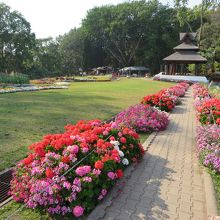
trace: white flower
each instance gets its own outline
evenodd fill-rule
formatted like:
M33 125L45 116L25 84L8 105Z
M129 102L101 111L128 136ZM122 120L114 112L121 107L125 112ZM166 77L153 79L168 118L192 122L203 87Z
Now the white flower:
M119 152L120 157L124 157L124 153L123 152L119 150L118 152Z
M128 159L124 158L122 161L123 164L125 165L129 165L129 163Z
M121 144L117 141L111 141L109 142L115 146L119 146Z
M119 147L116 145L115 144L114 149L117 149L115 150L119 151Z

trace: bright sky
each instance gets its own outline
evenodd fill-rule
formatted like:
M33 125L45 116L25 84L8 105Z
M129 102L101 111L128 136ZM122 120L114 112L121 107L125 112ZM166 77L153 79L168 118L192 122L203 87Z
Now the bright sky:
M63 34L67 32L72 28L80 26L82 20L86 15L87 11L95 6L99 6L109 4L115 4L120 3L126 0L1 0L8 5L14 10L19 11L25 18L31 24L32 30L36 34L37 38L51 37L55 37ZM197 4L201 4L201 0L189 0L189 6L191 7ZM164 4L172 4L173 0L159 0Z

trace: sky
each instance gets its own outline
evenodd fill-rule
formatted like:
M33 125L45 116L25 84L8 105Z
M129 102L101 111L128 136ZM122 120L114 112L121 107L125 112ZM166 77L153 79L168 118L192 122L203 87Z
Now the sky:
M75 27L79 27L83 18L85 18L87 11L95 6L99 6L109 4L116 4L126 1L124 0L4 0L0 1L10 6L14 10L19 11L24 17L31 25L32 30L36 35L37 38L56 37L63 34L68 32ZM189 7L193 7L193 6L201 3L201 0L189 0ZM163 4L167 4L172 5L173 0L160 0Z

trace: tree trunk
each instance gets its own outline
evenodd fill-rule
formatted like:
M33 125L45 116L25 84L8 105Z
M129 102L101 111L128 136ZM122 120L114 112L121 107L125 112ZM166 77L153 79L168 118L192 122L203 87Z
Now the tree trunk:
M201 12L200 21L200 28L198 42L198 47L202 46L201 45L201 43L203 28L203 22L204 8L204 0L202 0Z

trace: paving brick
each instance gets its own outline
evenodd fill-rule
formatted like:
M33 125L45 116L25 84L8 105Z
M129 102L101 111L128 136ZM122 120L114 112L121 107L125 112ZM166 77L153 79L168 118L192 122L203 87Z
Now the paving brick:
M136 204L137 206L140 202L141 201L133 200L130 199L128 200L127 201L124 205L125 206L123 206L125 210L135 211L136 207Z
M190 203L181 202L180 205L179 210L182 212L190 214L192 213L191 210L192 204Z
M195 212L202 212L202 213L206 211L205 209L206 207L204 203L204 202L197 201L193 201L192 211Z
M178 220L190 220L192 216L192 214L190 214L183 212L179 212L178 215ZM199 219L198 218L198 220L199 220Z

